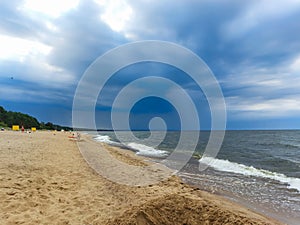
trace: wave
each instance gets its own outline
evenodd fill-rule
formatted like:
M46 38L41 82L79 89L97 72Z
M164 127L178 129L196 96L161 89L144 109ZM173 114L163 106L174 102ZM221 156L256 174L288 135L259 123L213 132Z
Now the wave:
M286 175L262 169L258 169L252 166L246 166L246 165L233 162L231 162L228 160L216 159L209 157L203 157L198 161L201 163L208 165L213 168L219 171L227 172L245 175L272 179L287 184L289 188L298 190L300 193L300 178L288 177Z
M141 144L135 143L133 142L126 145L131 148L137 151L136 155L140 155L152 157L164 157L168 155L168 152L166 151L156 149L152 147Z
M134 142L123 145L120 143L112 141L110 137L107 135L96 135L98 136L94 137L94 140L108 144L117 146L122 147L128 148L136 152L137 155L139 155L151 157L158 157L158 158L167 156L169 152L165 151L156 149L152 147L141 144L135 143Z
M96 135L98 136L94 137L94 140L105 143L114 145L118 145L120 143L112 141L110 137L107 135Z

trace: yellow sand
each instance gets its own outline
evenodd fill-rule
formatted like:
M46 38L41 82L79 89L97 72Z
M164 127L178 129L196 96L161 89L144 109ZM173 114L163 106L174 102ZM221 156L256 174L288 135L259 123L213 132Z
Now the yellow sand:
M131 224L238 224L279 224L279 223L222 198L196 189L182 183L178 177L174 176L165 181L152 185L144 186L129 186L115 183L103 177L90 168L78 149L76 141L70 139L68 133L55 132L44 132L26 133L6 131L0 133L0 224ZM142 158L137 156L133 153L104 145L99 143L91 143L87 137L83 137L80 144L90 144L91 150L99 149L99 159L104 152L108 152L115 158L130 165L141 166L150 165ZM103 165L110 165L103 156Z

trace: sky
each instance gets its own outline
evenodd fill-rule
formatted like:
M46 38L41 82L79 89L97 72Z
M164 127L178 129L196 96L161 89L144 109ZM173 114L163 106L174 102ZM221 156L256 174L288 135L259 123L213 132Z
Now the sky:
M204 61L214 74L223 92L226 105L227 119L227 129L300 129L300 0L251 0L247 1L233 0L203 0L159 1L141 0L137 1L105 0L66 0L62 1L20 0L0 1L0 105L9 110L23 112L34 116L40 121L46 122L50 121L62 125L72 126L72 105L76 88L85 71L97 58L113 48L133 42L147 40L158 40L171 42L182 46L194 52ZM122 87L137 78L156 75L171 79L184 88L196 103L202 129L209 129L211 118L207 101L201 89L194 84L185 73L167 65L146 62L128 66L114 74L100 94L95 108L97 128L111 129L110 116L113 100ZM178 129L180 122L178 113L170 103L162 98L150 97L142 99L131 109L130 124L135 129L145 129L152 117L162 117L170 129ZM159 84L145 86L141 85L133 87L134 91L145 88L155 89Z

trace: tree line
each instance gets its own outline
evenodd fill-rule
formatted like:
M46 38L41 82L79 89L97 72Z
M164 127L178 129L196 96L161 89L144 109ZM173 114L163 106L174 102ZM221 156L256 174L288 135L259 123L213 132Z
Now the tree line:
M57 125L50 122L44 123L45 122L40 122L35 118L27 114L22 113L18 112L6 111L1 105L0 107L0 127L12 127L13 125L17 125L22 126L26 129L30 129L32 127L36 127L37 129L56 130L72 130L72 128L64 126Z

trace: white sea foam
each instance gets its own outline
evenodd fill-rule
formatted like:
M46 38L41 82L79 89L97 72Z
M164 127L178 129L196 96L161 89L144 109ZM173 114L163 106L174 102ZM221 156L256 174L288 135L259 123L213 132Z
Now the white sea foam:
M94 137L95 140L101 142L109 144L116 144L117 142L112 141L108 135L96 135L98 136Z
M163 157L168 155L168 152L166 151L156 149L152 147L141 144L136 143L132 142L125 145L133 150L135 150L137 155L140 155L152 157ZM112 141L110 137L107 135L97 135L97 136L93 138L97 141L113 145L121 145L120 143Z
M248 166L241 164L233 162L227 161L229 160L216 159L209 157L202 157L198 162L206 164L215 169L221 171L228 172L245 175L248 176L253 176L267 178L275 180L288 184L288 188L291 188L296 189L300 192L300 178L288 177L286 175L274 172L272 172L267 170L254 168L253 166Z
M141 144L135 143L133 142L126 145L134 150L139 151L135 154L146 156L153 157L163 157L168 155L168 152L166 151L156 149L152 147Z

